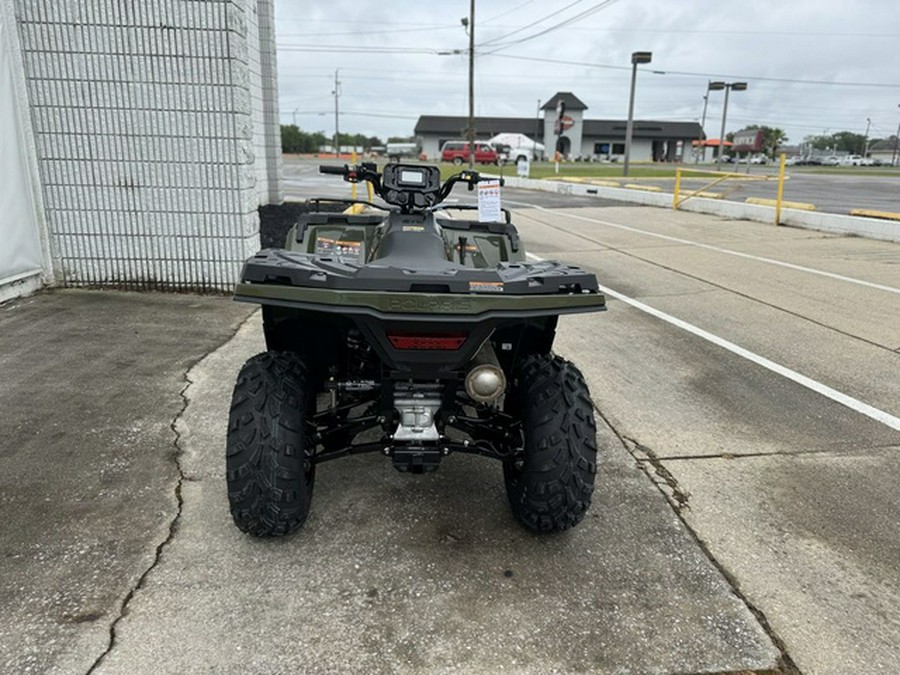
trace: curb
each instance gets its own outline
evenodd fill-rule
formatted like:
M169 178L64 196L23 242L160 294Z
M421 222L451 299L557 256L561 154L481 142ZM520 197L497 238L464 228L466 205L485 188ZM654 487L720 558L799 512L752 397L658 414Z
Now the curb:
M787 207L783 201L780 224L806 229L894 242L900 242L900 223L893 220L810 211ZM590 196L668 209L672 209L673 193L651 192L571 182L513 177L505 177L505 185L509 187L542 191L566 195ZM697 196L680 204L680 210L719 216L726 218L774 224L775 208L770 206L705 198Z

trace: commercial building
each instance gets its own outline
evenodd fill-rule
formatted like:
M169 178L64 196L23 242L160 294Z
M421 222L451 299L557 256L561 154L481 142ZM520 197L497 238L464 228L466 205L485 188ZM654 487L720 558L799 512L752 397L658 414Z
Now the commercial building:
M151 2L0 0L0 147L9 150L0 154L0 234L0 301L35 290L45 284L158 289L230 289L243 261L258 249L258 206L281 201L280 150L275 62L273 0L159 0Z
M602 161L621 161L624 156L627 120L597 120L585 119L586 105L571 92L558 92L541 107L541 116L530 118L475 117L476 139L486 140L499 133L509 132L522 133L545 145L551 155L558 142L563 155L571 159ZM633 125L631 161L643 162L673 162L685 160L690 153L692 141L704 139L702 127L697 122L683 122L636 120ZM441 147L445 141L465 138L468 121L468 117L420 116L414 131L428 159L439 158ZM566 109L562 116L562 125L557 125L560 101Z

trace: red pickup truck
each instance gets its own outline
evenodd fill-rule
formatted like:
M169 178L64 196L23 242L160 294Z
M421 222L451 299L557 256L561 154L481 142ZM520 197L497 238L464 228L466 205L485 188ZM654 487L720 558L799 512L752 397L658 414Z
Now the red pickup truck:
M469 145L467 141L446 141L442 147L441 154L441 161L446 162L451 162L456 165L460 165L469 161ZM498 153L490 144L482 142L475 142L475 148L474 159L477 164L498 164L500 158Z

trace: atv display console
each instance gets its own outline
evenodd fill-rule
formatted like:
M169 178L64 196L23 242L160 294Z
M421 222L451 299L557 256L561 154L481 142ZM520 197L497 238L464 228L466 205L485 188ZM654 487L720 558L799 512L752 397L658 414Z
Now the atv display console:
M439 168L416 164L388 164L381 174L373 163L321 167L322 173L338 174L350 182L368 181L387 206L371 203L364 214L324 212L303 215L289 233L283 249L265 249L246 262L235 299L262 304L267 351L248 360L239 374L232 402L227 445L227 479L232 516L240 529L260 536L283 535L300 528L308 514L317 464L356 453L378 452L391 459L396 469L417 474L437 470L444 458L456 452L474 453L502 461L511 510L523 525L537 531L558 531L579 523L590 505L596 467L593 408L580 370L551 351L559 315L606 309L593 273L554 261L528 262L515 225L449 217L453 208L463 213L471 207L440 207L457 182L473 189L483 178L475 171L464 171L441 183Z

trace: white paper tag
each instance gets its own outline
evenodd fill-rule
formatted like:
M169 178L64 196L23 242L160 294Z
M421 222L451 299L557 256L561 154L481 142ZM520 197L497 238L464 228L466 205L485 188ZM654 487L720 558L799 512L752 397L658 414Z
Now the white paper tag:
M528 178L530 171L530 161L526 158L525 158L518 162L517 163L517 174L519 177Z
M500 180L488 180L477 183L478 197L478 217L481 222L502 222L500 191Z

